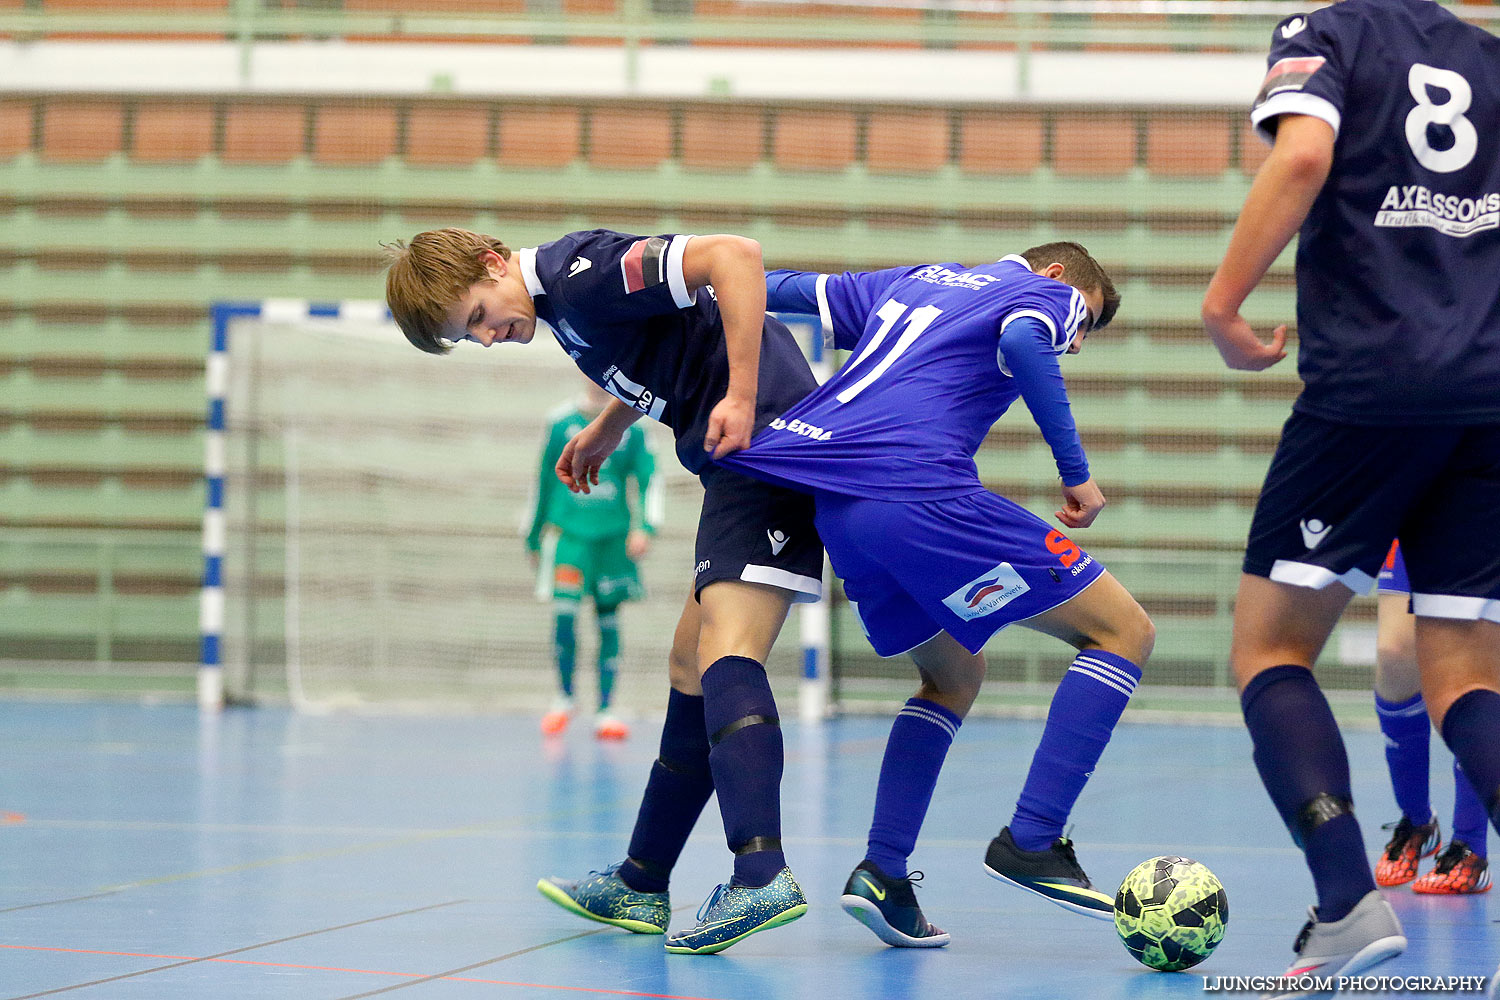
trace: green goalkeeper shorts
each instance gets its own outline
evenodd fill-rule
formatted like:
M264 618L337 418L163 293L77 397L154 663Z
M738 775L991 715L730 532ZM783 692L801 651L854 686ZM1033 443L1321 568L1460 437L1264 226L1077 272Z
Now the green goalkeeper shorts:
M626 553L626 535L616 535L598 539L581 539L564 534L558 537L550 568L552 598L559 601L580 601L585 597L591 597L597 605L610 606L645 596L636 565ZM544 559L541 571L550 571Z

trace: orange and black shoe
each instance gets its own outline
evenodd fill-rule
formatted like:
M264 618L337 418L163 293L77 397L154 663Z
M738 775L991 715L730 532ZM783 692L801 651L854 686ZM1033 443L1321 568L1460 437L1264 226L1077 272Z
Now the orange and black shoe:
M1394 833L1377 862L1374 874L1377 885L1387 887L1405 884L1416 878L1420 859L1434 854L1441 845L1441 834L1437 817L1433 816L1428 822L1419 826L1403 815L1398 823L1384 825L1381 829L1394 829Z
M1477 894L1489 891L1492 883L1487 859L1475 853L1464 841L1454 840L1437 856L1434 870L1416 879L1411 886L1414 892L1428 894Z

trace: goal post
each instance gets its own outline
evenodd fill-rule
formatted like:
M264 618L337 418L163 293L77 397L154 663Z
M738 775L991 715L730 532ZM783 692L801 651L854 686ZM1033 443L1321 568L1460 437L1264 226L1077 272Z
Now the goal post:
M305 711L342 708L541 711L556 694L551 609L535 599L536 577L518 528L530 511L547 415L582 392L583 377L563 353L544 343L492 350L461 344L447 357L425 355L407 344L380 303L270 301L215 304L207 374L208 400L199 701L210 712L229 701L284 700ZM615 703L627 714L652 714L666 704L665 660L689 582L701 487L671 459L670 433L651 424L669 516L643 565L648 595L622 609L623 653ZM798 628L786 628L769 664L776 686L797 684L804 717L821 719L828 707L828 609L810 605ZM592 618L579 617L578 698L580 710L589 709L595 675Z

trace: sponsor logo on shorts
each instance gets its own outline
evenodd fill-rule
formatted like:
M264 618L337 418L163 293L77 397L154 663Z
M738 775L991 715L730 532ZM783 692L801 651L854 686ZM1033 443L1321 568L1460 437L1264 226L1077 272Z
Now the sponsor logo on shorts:
M770 427L774 430L784 430L797 435L820 441L830 440L833 435L832 431L794 419L789 422L779 417L771 422Z
M702 560L696 566L694 572L695 577L702 574L710 568L711 564L711 560Z
M972 620L990 615L1030 590L1029 586L1011 564L1003 562L961 587L944 599L943 604L964 620Z
M1299 524L1304 545L1309 550L1315 549L1327 535L1332 526L1316 518L1303 519Z
M1047 550L1057 556L1061 565L1075 576L1093 562L1092 556L1087 556L1077 544L1057 530L1052 530L1047 535L1044 543Z
M575 259L570 266L568 272L569 277L575 276L590 268L592 264L591 260L585 257L580 256Z
M580 588L583 583L583 574L581 569L567 565L556 565L554 572L554 581L557 586L573 589Z
M768 529L767 534L770 544L772 555L777 556L781 553L789 540L789 536L784 532L778 529Z

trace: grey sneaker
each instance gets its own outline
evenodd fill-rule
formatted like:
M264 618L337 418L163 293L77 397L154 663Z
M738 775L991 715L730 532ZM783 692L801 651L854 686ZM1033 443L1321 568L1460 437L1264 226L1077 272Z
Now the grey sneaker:
M1320 981L1335 981L1342 976L1354 976L1404 951L1408 943L1399 921L1390 905L1377 890L1366 894L1355 908L1340 921L1319 922L1316 907L1309 908L1309 919L1298 936L1294 949L1298 957L1281 976L1280 990L1262 994L1262 1000L1287 1000L1324 995L1329 991L1320 988Z
M1500 966L1496 970L1490 981L1490 990L1488 995L1491 1000L1500 1000Z

